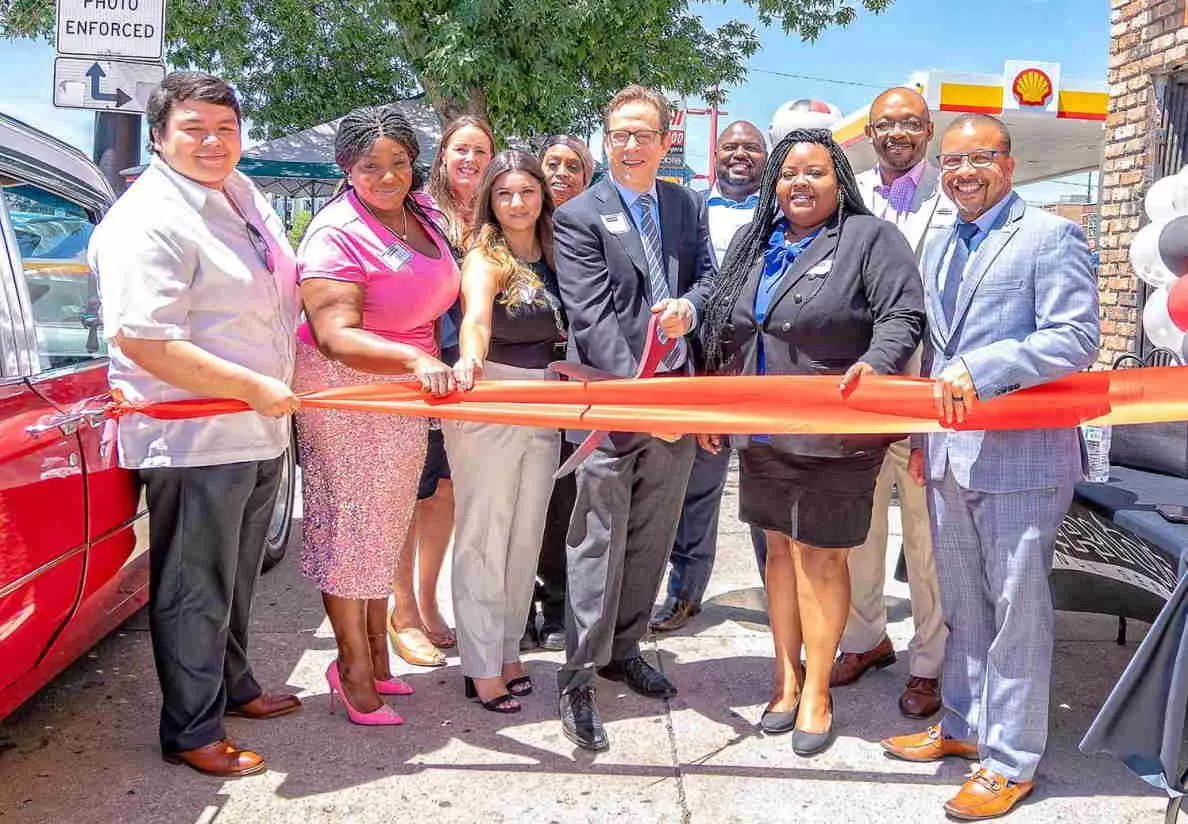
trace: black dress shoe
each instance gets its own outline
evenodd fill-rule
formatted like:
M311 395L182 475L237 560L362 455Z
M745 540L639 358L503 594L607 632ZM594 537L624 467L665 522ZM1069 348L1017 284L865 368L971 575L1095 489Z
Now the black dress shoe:
M669 598L653 617L649 625L652 632L670 632L681 628L701 611L700 604L690 600Z
M591 686L585 686L560 694L559 711L564 735L577 746L592 751L603 751L609 749L609 742L598 712L595 699L595 689Z
M677 695L677 689L663 674L651 666L640 655L620 661L615 661L599 670L598 674L609 680L624 682L630 689L644 696L656 698L669 698Z

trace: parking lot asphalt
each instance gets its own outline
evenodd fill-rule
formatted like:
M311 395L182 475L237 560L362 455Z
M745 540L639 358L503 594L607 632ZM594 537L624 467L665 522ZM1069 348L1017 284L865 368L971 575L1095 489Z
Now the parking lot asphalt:
M718 558L703 612L682 631L650 640L646 651L678 685L681 694L667 702L644 699L611 682L599 681L599 701L611 738L610 752L594 755L575 749L560 733L553 676L561 654L537 652L526 657L538 688L519 715L495 715L464 699L456 649L442 669L397 668L418 692L393 701L407 721L402 727L370 729L349 725L341 711L329 714L324 670L335 650L317 592L298 573L299 529L283 564L263 578L256 597L252 653L258 679L268 687L297 689L306 701L301 714L270 721L227 720L232 739L263 752L272 768L265 774L233 781L216 780L162 762L155 739L159 700L143 610L0 725L0 824L55 822L253 822L384 822L662 822L706 824L776 822L943 822L941 807L962 782L967 763L911 764L884 757L877 740L921 727L898 713L895 702L907 676L906 654L894 665L835 692L839 740L826 754L807 760L792 754L790 737L764 738L754 726L769 696L772 653L762 591L746 527L738 522L733 476L723 506ZM1061 613L1058 617L1050 744L1034 795L1006 820L1013 824L1161 822L1165 799L1110 758L1082 756L1076 746L1146 630L1132 621L1129 644L1118 647L1112 618ZM891 638L902 653L912 633L906 585L891 580L887 589ZM449 572L441 578L442 605L449 605ZM898 553L897 517L889 554Z

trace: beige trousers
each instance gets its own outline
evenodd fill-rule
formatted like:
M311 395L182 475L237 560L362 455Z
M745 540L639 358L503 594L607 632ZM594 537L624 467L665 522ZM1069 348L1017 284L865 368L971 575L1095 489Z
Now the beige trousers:
M452 576L454 613L463 674L479 679L500 676L503 663L519 661L519 645L528 614L553 480L559 461L560 437L559 430L442 420L442 428L451 470L455 500L455 527ZM546 379L545 370L531 370L487 362L483 377L497 380Z
M925 488L916 484L907 471L910 443L905 439L890 445L876 484L870 530L866 542L850 552L851 608L839 649L844 653L860 653L875 648L886 632L887 616L884 595L888 531L888 514L893 486L898 492L915 634L909 645L911 676L938 678L942 667L947 630L943 620L936 567L934 561Z

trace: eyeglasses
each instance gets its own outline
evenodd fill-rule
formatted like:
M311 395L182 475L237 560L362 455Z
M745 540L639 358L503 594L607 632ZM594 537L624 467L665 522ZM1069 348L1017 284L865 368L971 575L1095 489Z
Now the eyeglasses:
M886 135L892 133L898 129L909 134L920 134L926 131L927 124L918 118L910 117L900 120L882 119L871 125L872 130L879 135Z
M659 142L663 133L657 130L615 130L608 133L608 137L611 145L617 148L622 148L627 146L633 137L638 147L645 148L650 147Z
M275 274L274 258L271 248L262 233L252 224L245 219L245 225L249 239L254 251L262 263L263 263L270 274Z
M967 158L972 168L986 168L992 166L997 156L1010 154L1004 150L995 150L979 149L972 152L964 153L945 153L937 156L938 164L943 171L953 172L959 170Z

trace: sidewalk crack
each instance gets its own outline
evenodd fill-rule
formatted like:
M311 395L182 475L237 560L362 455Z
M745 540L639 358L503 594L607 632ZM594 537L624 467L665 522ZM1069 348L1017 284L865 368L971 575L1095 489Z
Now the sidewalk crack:
M676 787L677 801L680 811L680 824L691 824L691 816L678 749L672 713L671 699L664 698L664 714L665 730L668 740L674 778ZM651 644L659 672L664 672L663 662L657 640L653 637Z

